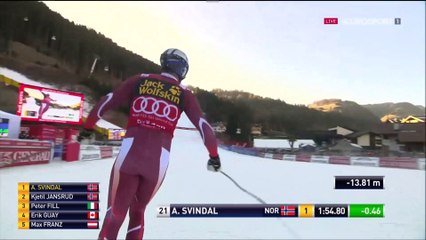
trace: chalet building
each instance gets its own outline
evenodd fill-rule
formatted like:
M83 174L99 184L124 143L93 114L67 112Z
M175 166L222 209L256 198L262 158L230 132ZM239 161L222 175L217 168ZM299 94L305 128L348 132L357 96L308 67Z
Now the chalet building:
M329 128L328 131L329 131L335 134L335 135L339 135L344 136L351 134L355 132L355 130L345 127L339 126L337 126L333 128Z
M390 151L424 152L426 151L425 144L425 123L419 122L421 123L396 123L392 124L388 123L382 124L378 130L377 128L377 134L381 135L383 148Z
M340 126L328 129L331 132L339 136L339 135L353 143L363 147L364 149L371 150L383 149L385 151L394 151L399 152L403 151L408 152L425 152L425 116L415 116L411 115L397 121L388 121L377 126L370 130L362 131L355 131L351 129Z
M356 144L364 148L365 149L373 150L374 149L381 148L382 146L382 136L379 134L375 132L371 131L362 131L360 132L356 132L345 136L345 138L349 139L352 143Z

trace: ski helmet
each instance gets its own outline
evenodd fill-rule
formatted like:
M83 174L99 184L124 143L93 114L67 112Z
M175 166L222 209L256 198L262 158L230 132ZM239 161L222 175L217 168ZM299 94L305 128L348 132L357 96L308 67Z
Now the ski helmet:
M182 81L185 77L188 71L189 67L188 63L188 59L185 53L178 49L172 48L171 48L166 50L166 51L162 53L160 59L162 70L166 72L172 73L177 75L179 79L179 81Z

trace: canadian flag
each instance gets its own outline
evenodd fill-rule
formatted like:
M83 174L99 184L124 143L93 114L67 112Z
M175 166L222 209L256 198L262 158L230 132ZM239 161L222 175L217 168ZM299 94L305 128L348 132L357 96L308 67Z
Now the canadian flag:
M89 211L87 214L87 219L98 219L99 215L98 216L98 212L93 211Z

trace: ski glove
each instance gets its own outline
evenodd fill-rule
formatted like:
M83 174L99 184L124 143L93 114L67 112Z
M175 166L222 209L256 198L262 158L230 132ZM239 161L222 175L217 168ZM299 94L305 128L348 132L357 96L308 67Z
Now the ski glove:
M210 172L211 171L217 172L221 170L221 164L219 156L213 157L211 155L209 161L208 159L207 168Z

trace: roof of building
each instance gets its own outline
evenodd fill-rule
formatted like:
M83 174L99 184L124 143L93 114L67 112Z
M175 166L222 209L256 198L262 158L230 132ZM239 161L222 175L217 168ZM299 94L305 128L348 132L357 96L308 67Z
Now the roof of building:
M401 123L411 123L411 121L416 121L416 123L419 122L425 122L426 117L424 115L420 115L414 116L416 115L411 115L406 117L402 119L401 118Z
M355 132L356 130L352 128L349 128L345 126L337 125L336 127L330 128L327 130L330 131L337 130L338 127L343 128L347 130L349 130Z

